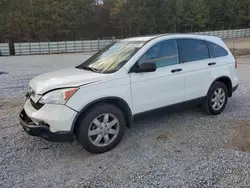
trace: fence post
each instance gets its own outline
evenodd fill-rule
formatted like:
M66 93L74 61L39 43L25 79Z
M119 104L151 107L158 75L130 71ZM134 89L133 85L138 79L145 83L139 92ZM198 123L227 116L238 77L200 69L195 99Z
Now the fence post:
M48 41L48 51L50 55L50 43Z
M92 53L92 43L90 39L90 50Z
M31 56L31 51L30 40L29 43L29 53Z
M75 42L75 38L74 41L74 52L76 52Z
M21 45L20 44L20 40L19 43L19 50L21 56L22 54Z
M41 49L40 40L39 43L39 52L41 55Z
M82 52L84 52L84 48L83 39L81 37L82 47Z
M65 44L66 54L68 52L67 49L67 43L65 39Z
M235 39L233 39L233 55L235 55Z
M100 51L100 41L98 37L98 51Z
M57 40L57 48L59 54L59 45Z

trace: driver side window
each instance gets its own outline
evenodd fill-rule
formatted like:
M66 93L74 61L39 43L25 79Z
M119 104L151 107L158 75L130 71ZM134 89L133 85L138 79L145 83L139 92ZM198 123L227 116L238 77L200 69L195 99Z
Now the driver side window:
M180 63L179 62L178 49L176 40L167 40L158 43L153 46L140 58L138 62L139 64L146 63L155 63L157 67L158 68L159 68L176 64Z

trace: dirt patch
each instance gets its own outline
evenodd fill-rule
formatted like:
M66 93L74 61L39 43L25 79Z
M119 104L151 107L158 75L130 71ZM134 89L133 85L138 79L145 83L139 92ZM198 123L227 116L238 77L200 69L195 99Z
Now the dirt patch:
M250 152L250 121L237 121L232 124L234 124L233 127L234 134L233 135L232 141L225 146L231 148L236 148L241 151L246 152Z
M250 37L244 37L242 38L237 38L229 39L225 40L226 45L230 48L233 49L250 49Z
M157 140L162 141L169 140L169 134L170 133L166 132L162 134L161 134L156 137Z
M19 107L23 105L24 103L24 99L22 98L16 98L6 101L0 100L0 109L6 109Z
M5 118L11 115L12 114L18 114L18 111L20 111L24 104L24 99L22 98L16 98L6 101L4 101L0 100L0 121L3 118Z
M250 49L230 49L234 56L239 56L250 55Z

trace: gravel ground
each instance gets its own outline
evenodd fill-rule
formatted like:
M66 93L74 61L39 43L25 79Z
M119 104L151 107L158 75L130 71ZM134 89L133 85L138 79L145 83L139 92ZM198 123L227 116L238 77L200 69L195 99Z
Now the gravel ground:
M127 129L123 141L112 151L99 155L94 155L84 151L78 143L51 143L39 138L28 136L19 126L17 115L24 102L23 95L27 88L29 79L35 75L55 69L80 64L87 56L80 54L70 54L66 55L31 56L15 57L0 57L0 70L9 73L0 75L0 155L0 187L79 187L184 187L223 187L227 188L244 187L250 187L250 94L250 56L238 57L240 82L240 87L230 100L224 112L218 116L207 116L198 108L171 109L167 111L158 112L146 117L142 116L136 118L132 128Z

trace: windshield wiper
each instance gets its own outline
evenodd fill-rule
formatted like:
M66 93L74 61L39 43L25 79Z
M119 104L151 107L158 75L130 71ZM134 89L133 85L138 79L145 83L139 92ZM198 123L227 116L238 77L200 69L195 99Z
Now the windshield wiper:
M93 72L98 72L98 69L86 66L82 67L81 68L85 70L89 70Z

